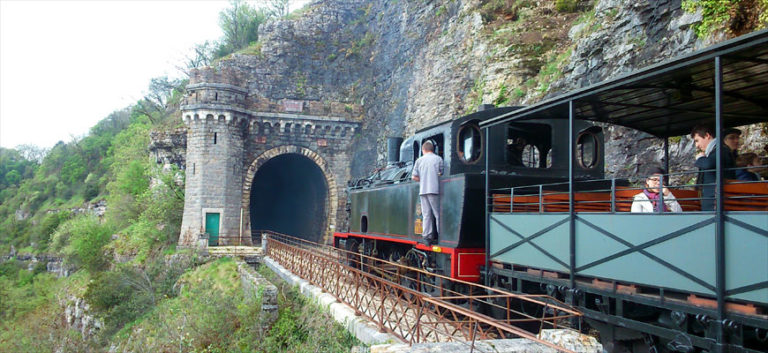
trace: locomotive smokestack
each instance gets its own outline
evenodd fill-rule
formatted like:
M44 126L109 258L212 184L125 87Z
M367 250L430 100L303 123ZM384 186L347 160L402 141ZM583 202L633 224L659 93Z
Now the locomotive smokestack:
M482 104L478 106L477 110L478 112L481 111L493 109L495 108L495 105L493 104Z
M388 166L399 162L400 158L399 154L400 150L400 146L403 142L403 138L399 137L389 137L387 140L387 146L388 154L387 152L388 160Z

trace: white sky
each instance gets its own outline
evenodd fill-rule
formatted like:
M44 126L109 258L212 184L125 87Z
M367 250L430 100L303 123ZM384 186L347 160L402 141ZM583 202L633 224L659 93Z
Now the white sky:
M182 75L175 67L183 65L183 58L195 44L217 39L222 35L218 25L218 13L229 4L225 1L114 1L32 1L0 0L0 146L10 148L23 144L33 144L43 147L50 147L61 140L68 142L75 136L82 136L96 123L112 112L134 103L145 94L151 78L161 76L178 77ZM291 10L301 7L307 0L291 1Z

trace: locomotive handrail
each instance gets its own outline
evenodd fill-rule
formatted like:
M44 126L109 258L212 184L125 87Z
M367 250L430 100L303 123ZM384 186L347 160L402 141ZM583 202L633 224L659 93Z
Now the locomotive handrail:
M569 350L538 338L532 333L511 325L526 322L537 322L540 326L559 327L557 324L581 317L579 312L553 298L538 295L532 296L517 295L500 291L496 289L458 280L373 257L272 232L263 232L266 236L267 255L298 276L317 286L353 308L358 315L364 316L375 323L381 331L388 332L409 343L456 341L473 342L477 339L516 337L526 338L563 352L570 352ZM513 306L522 301L540 307L541 317L529 313L513 310ZM508 310L505 319L495 319L475 311L482 306L490 310ZM468 286L468 295L446 287L448 280L454 285Z

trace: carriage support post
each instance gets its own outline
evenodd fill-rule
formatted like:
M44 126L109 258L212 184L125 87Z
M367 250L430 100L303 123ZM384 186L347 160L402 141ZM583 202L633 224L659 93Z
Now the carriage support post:
M717 307L717 346L716 351L720 352L724 352L725 337L723 321L726 317L725 310L725 245L724 222L723 176L723 153L726 153L722 147L723 143L722 98L722 60L721 56L714 57L715 109L715 132L717 140L716 147L716 190L715 194L716 202L716 281Z
M570 283L570 288L575 290L575 244L575 230L574 207L574 148L574 113L573 100L568 100L569 124L569 168L568 166L569 174L568 178L569 182L569 244L570 258L569 265Z
M489 185L490 181L489 177L490 171L489 159L490 149L490 128L485 128L485 196L484 198L485 206L485 275L484 284L490 287L490 223L489 198L491 194ZM510 212L512 212L513 202L513 195L510 195Z

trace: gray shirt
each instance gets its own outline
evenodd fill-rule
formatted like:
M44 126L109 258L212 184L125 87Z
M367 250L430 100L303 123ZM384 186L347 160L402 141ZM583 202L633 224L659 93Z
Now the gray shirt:
M439 176L441 176L443 172L443 162L442 158L433 153L428 153L417 159L414 165L412 175L419 177L420 187L420 195L431 194L439 194Z

